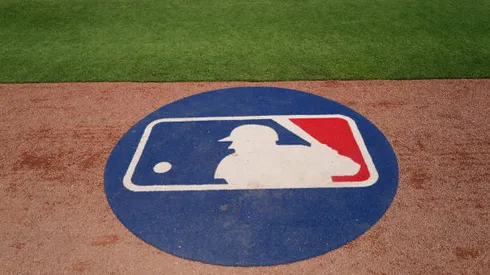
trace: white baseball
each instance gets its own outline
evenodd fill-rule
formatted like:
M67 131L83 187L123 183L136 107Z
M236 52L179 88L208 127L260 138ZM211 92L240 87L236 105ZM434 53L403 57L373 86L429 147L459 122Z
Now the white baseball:
M159 162L161 163L157 163L153 168L154 172L160 174L165 173L171 170L172 166L169 162Z

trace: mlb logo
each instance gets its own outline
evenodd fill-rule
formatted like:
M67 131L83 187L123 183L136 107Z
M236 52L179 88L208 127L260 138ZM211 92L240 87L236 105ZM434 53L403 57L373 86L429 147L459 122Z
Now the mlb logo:
M108 158L104 177L107 199L115 214L128 229L141 239L161 250L183 258L210 264L233 266L264 266L290 263L321 255L348 243L365 232L383 216L395 196L398 183L398 166L396 156L388 140L379 129L365 117L351 109L334 101L304 92L272 87L236 87L196 94L161 107L138 122L120 139Z
M285 115L277 116L206 117L158 119L148 124L145 129L123 179L124 186L131 191L140 192L269 189L368 187L375 184L378 179L378 173L355 121L345 115Z

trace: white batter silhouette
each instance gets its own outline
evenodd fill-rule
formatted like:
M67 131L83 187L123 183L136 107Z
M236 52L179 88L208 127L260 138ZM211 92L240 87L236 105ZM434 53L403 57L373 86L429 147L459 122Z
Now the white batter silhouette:
M225 138L218 141L223 142L232 142L229 149L234 149L234 153L227 156L218 164L215 174L215 179L225 179L229 185L239 188L263 188L279 186L286 188L294 188L306 184L312 187L320 187L332 182L332 176L354 175L360 170L360 165L349 158L340 154L328 146L320 143L309 136L311 146L297 145L277 145L278 135L275 130L267 126L261 125L249 124L237 127ZM286 128L292 129L293 125ZM303 136L308 135L304 131Z

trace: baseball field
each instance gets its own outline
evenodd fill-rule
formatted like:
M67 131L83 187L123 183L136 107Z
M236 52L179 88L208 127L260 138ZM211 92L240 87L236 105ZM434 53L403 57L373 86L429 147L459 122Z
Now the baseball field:
M490 40L490 1L422 0L260 0L250 1L228 0L179 1L175 0L1 0L0 6L0 274L235 274L239 275L360 274L488 274L490 270ZM364 116L386 136L398 160L398 189L386 213L366 232L343 246L316 257L277 265L247 266L225 266L204 261L184 259L150 245L137 237L114 215L105 193L104 178L106 163L115 146L133 125L160 107L190 96L218 88L269 86L303 91L339 102Z
M248 81L365 79L486 78L490 71L490 30L490 3L485 0L476 0L469 2L453 0L376 0L311 0L307 1L287 0L242 1L230 0L181 1L133 0L37 0L33 1L3 0L0 4L0 82L132 81Z

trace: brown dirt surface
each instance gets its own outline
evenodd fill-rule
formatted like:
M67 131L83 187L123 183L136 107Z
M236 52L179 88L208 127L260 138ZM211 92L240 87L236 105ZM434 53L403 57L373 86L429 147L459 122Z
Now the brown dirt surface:
M1 274L221 274L275 274L279 275L318 274L490 274L489 254L490 134L490 79L474 80L370 81L283 82L263 83L231 82L227 83L73 83L51 84L0 84L0 250ZM134 124L159 107L186 96L218 88L253 85L292 88L320 95L347 105L374 122L390 140L398 157L400 169L399 189L393 203L383 218L369 231L345 246L318 257L290 264L267 267L223 267L185 260L160 251L137 238L120 223L112 212L105 197L103 176L106 159L120 137Z

